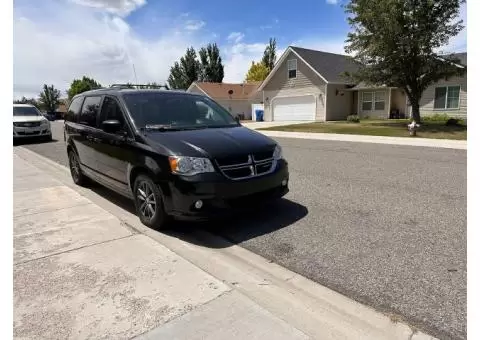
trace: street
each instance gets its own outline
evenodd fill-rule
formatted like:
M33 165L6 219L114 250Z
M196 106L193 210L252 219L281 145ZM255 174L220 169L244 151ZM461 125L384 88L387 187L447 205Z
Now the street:
M466 339L467 271L466 267L467 159L466 150L444 149L330 141L317 141L294 139L279 139L290 167L290 193L275 207L275 211L261 212L233 222L206 226L210 231L283 266L347 296L409 323L439 338ZM63 137L63 122L52 122L53 143L28 143L23 146L60 164L68 165ZM188 232L188 228L179 227L178 238Z

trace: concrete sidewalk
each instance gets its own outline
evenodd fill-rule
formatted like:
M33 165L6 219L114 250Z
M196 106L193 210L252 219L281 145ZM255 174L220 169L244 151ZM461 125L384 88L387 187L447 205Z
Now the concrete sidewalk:
M14 155L14 338L21 339L128 339L147 333L141 338L156 339L308 339L304 334L213 277L150 238L141 234L72 189Z
M295 339L430 340L434 339L395 316L387 316L320 285L225 240L200 230L182 239L152 230L142 225L136 216L114 203L115 199L91 189L74 186L67 168L21 147L14 150L14 338L19 339L211 339Z
M261 133L269 137L288 138L337 141L364 143L371 143L397 145L426 147L443 148L447 148L465 150L467 149L467 140L458 140L440 139L400 137L376 136L362 135L340 134L320 133L298 132L263 130L258 130L265 128L288 125L306 123L304 122L253 122L251 123L242 123L242 125L250 129L256 130Z

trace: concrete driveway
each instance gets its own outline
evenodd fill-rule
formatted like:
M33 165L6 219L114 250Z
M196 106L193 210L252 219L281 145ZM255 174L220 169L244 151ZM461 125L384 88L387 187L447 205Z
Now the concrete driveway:
M291 191L275 213L265 212L209 228L213 232L311 279L357 300L370 305L397 318L402 318L439 338L452 339L466 339L466 237L466 189L467 185L466 162L466 151L461 150L330 141L290 139L278 139L290 164L291 178ZM55 123L54 135L60 142L26 145L30 149L62 164L67 163L60 123ZM181 227L177 237L188 237L188 230L183 234Z

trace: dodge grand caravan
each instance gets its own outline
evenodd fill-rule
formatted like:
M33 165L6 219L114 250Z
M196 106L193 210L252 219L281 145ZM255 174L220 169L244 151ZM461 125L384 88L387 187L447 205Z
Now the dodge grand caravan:
M143 224L158 229L166 226L171 217L179 219L207 219L234 210L251 207L260 201L264 202L282 197L288 192L289 173L287 161L283 158L281 147L273 140L259 133L244 127L221 106L207 96L169 90L146 90L117 87L85 92L73 98L66 115L64 131L71 175L76 185L83 185L91 179L133 200L139 217Z

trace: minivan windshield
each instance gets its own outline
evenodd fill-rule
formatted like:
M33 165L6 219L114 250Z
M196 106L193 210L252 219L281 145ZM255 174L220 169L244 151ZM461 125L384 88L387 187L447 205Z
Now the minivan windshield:
M139 128L157 128L162 130L177 129L195 129L206 128L229 127L238 126L236 120L230 115L228 111L207 97L177 93L159 92L140 92L123 94L126 105L135 124Z
M13 109L13 116L40 116L40 114L38 110L34 107L28 106L14 106Z

